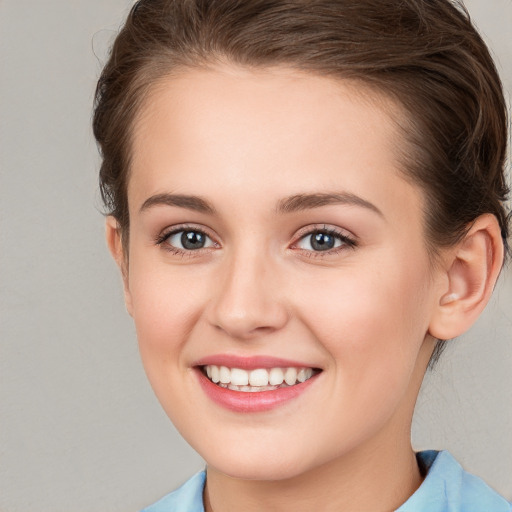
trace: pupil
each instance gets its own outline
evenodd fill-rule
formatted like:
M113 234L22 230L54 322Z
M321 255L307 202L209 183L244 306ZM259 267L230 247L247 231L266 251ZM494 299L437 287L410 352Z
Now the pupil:
M190 231L188 232L184 232L181 237L181 242L183 247L190 250L199 249L203 247L205 243L205 237L202 233Z
M328 234L324 233L316 233L311 235L311 245L314 250L321 251L325 251L333 248L335 244L334 237Z

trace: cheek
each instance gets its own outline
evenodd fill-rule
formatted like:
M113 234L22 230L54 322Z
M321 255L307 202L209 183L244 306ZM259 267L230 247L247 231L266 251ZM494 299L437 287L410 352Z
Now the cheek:
M178 272L171 267L155 261L142 261L135 256L131 261L129 283L134 318L141 355L148 374L154 369L168 365L179 366L181 362L180 357L182 348L187 339L191 329L200 313L200 305L205 301L204 290L198 285L202 279L191 278L186 273Z
M133 314L141 359L148 379L155 394L173 423L178 427L185 421L186 427L181 430L193 433L195 429L194 424L188 425L190 398L195 390L190 389L190 369L187 363L187 343L196 323L201 310L200 306L205 300L204 293L197 280L190 280L166 265L154 261L132 266L130 274L130 292L132 296Z
M318 293L311 297L306 315L308 327L330 356L331 393L329 399L331 406L331 417L329 422L334 432L343 433L348 443L357 444L399 417L403 418L411 414L416 392L416 382L421 381L424 369L419 356L426 330L422 305L423 299L415 290L423 284L412 275L394 274L390 270L384 273L377 272L372 276L353 273L351 277L325 288L325 293Z
M409 377L413 369L428 327L428 312L426 306L426 290L429 274L421 271L423 267L411 268L407 261L383 256L373 259L374 265L342 269L337 276L329 276L315 281L315 286L304 285L311 290L306 301L300 305L305 323L330 354L333 365L342 368L338 375L348 381L357 383L360 390L362 382L367 382L369 387L384 380L392 386ZM296 296L304 297L304 291L296 290Z

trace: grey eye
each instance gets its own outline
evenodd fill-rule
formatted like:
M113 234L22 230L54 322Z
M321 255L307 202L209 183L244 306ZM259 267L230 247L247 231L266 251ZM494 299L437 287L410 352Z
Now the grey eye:
M340 236L335 235L324 231L315 231L302 238L297 245L301 249L318 252L327 251L340 246L344 243Z
M212 240L203 232L194 230L184 230L173 233L166 239L168 244L179 249L186 250L196 250L213 246L214 244Z

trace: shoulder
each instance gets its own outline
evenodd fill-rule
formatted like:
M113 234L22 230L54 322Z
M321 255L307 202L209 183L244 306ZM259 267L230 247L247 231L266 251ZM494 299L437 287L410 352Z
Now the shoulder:
M165 496L157 502L141 511L142 512L204 512L202 496L206 477L205 471L202 471L191 478L175 491Z
M502 497L479 478L464 471L458 462L446 451L425 451L417 454L418 462L423 465L427 473L424 481L420 487L405 504L400 507L396 512L512 512L512 506Z

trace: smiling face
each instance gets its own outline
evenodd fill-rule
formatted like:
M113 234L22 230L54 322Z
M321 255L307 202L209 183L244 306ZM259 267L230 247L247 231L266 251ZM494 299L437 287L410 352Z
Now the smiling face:
M409 428L416 396L434 344L427 334L434 305L438 302L435 277L424 239L421 192L399 175L396 146L402 142L389 116L393 108L374 95L356 91L355 85L283 69L256 72L227 67L214 70L193 70L163 81L155 88L134 129L132 168L128 188L130 223L128 266L125 281L128 308L135 321L143 364L157 397L180 432L213 468L232 476L255 479L284 479L339 461L390 453L399 445L410 447Z

